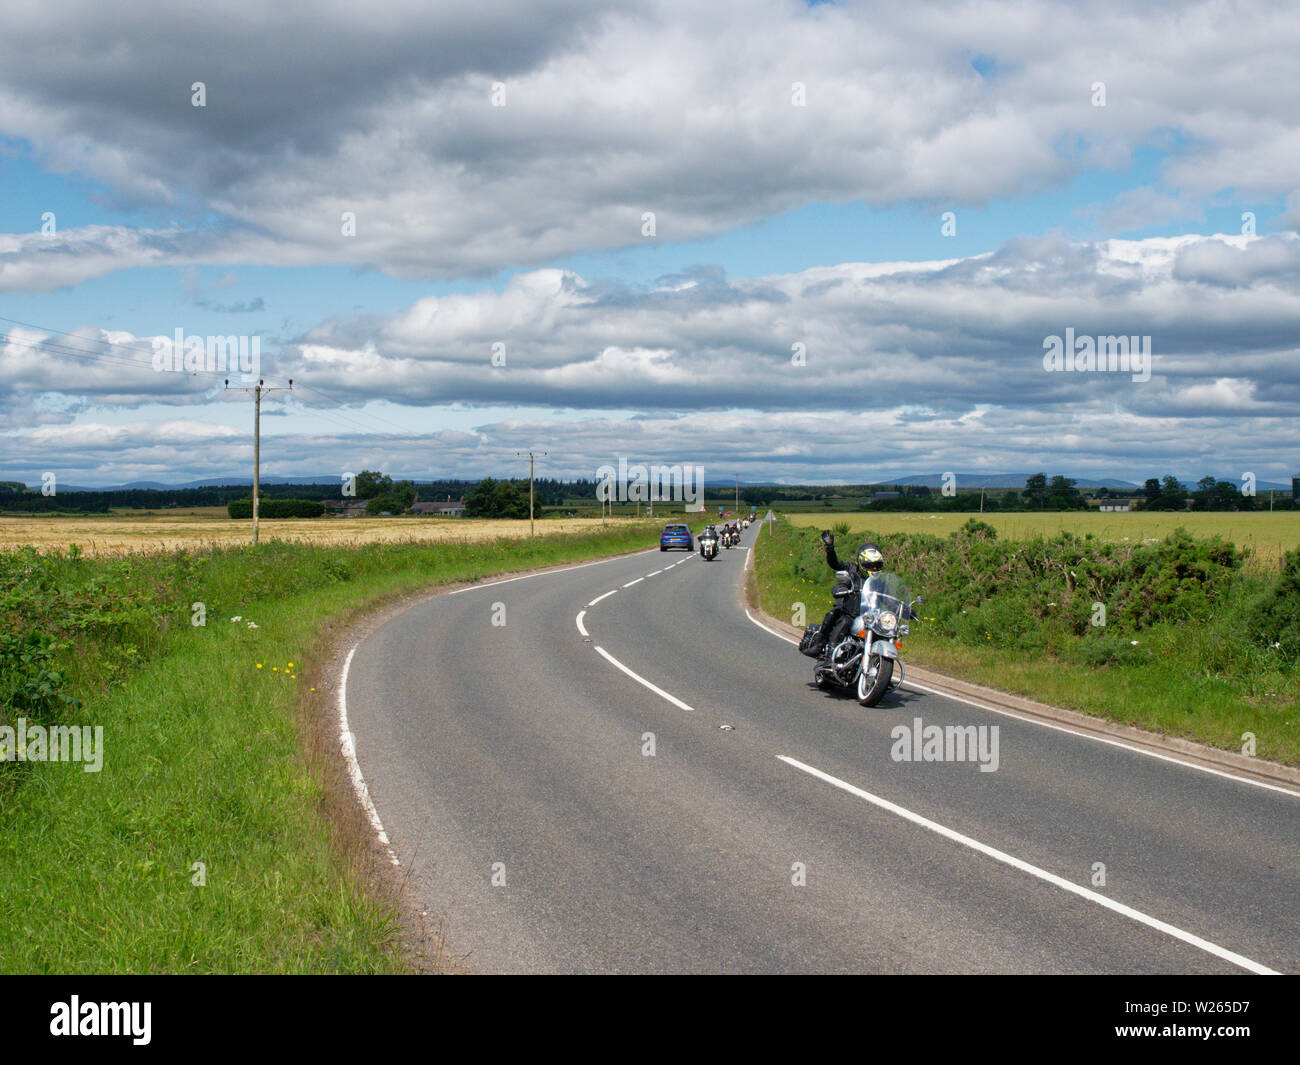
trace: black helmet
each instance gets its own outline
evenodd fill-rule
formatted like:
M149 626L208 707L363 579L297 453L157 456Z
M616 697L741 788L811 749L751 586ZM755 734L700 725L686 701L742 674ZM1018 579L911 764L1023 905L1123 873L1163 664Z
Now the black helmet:
M861 572L879 572L883 567L883 554L879 546L874 542L866 542L860 546L855 557L856 565Z

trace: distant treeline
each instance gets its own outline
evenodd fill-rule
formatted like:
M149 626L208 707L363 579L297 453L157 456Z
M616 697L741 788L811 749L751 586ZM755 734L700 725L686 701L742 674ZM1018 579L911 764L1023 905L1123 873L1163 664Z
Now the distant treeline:
M1039 473L1029 478L1024 489L990 488L983 492L956 483L954 495L928 486L876 484L840 485L769 485L740 487L738 495L743 504L766 507L786 503L809 503L883 511L1025 511L1086 509L1088 499L1131 503L1135 508L1149 510L1252 510L1269 508L1269 492L1243 495L1238 484L1205 476L1189 491L1173 475L1147 479L1143 487L1126 490L1102 488L1081 491L1072 478ZM0 511L106 513L110 508L155 509L227 506L250 495L249 483L192 488L59 492L49 497L18 482L0 482ZM527 479L443 479L425 482L396 481L376 471L364 471L357 476L351 496L362 501L382 497L387 508L404 512L412 502L468 501L467 514L482 509L485 483L499 495L509 483L527 499ZM536 478L534 488L537 509L563 507L568 501L597 503L598 479ZM319 501L345 499L342 479L338 484L263 484L260 489L262 500L289 499ZM1273 510L1297 509L1290 492L1273 493ZM519 503L502 497L487 509L517 511ZM733 499L733 490L714 485L706 494Z

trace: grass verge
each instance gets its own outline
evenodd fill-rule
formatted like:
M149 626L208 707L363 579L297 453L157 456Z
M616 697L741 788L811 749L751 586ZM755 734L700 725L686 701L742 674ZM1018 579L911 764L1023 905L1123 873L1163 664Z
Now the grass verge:
M906 660L982 685L1113 721L1240 752L1253 736L1256 756L1300 766L1300 660L1295 622L1278 635L1280 647L1248 638L1244 630L1251 605L1271 595L1276 577L1248 567L1216 566L1191 551L1164 550L1168 544L1129 550L1075 538L998 543L962 541L960 531L947 539L878 533L889 567L908 579L927 599L903 647ZM831 574L813 527L780 522L760 536L755 553L755 585L763 610L786 621L818 623L830 605ZM1152 574L1124 570L1139 550L1152 553ZM1096 600L1112 605L1108 626L1094 627L1089 622ZM837 544L847 550L871 530L860 529Z
M518 541L323 547L273 542L251 547L106 560L20 551L0 553L0 722L103 727L103 770L90 773L78 762L0 761L0 970L12 973L378 973L406 971L398 900L373 887L366 829L341 779L332 718L322 721L315 688L325 686L327 635L375 604L436 585L620 553L654 544L652 526Z

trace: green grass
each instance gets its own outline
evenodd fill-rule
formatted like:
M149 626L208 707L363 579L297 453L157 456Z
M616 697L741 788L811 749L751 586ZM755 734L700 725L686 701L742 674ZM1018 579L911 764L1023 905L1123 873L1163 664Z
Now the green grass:
M348 549L277 543L202 553L111 559L40 557L33 551L0 553L0 632L52 639L49 661L26 664L80 701L79 707L52 698L32 703L12 675L5 680L0 717L104 726L104 770L90 774L74 763L0 763L0 971L23 973L365 973L405 971L409 964L399 941L398 901L374 887L359 856L367 834L341 828L330 812L336 805L358 820L349 795L340 796L332 704L320 705L310 689L326 670L326 635L369 604L428 586L627 551L654 544L652 528L475 544L374 545ZM206 603L206 626L190 624L194 602ZM206 886L195 886L195 861L206 865Z
M1244 732L1255 735L1257 756L1300 766L1300 664L1293 655L1251 642L1243 635L1241 610L1267 587L1272 578L1250 566L1231 576L1231 594L1206 616L1127 626L1113 612L1109 629L1072 631L1063 613L1067 605L1066 573L1047 572L1040 586L1001 587L994 576L978 596L967 591L971 570L956 560L949 587L937 580L928 585L908 573L911 561L900 537L887 548L888 567L915 581L914 592L928 597L904 645L905 660L987 686L1120 722L1230 750L1242 750ZM831 572L825 566L813 527L782 521L760 537L755 554L756 585L762 607L775 617L797 623L796 604L802 604L807 623L819 622L830 605ZM1041 598L1047 620L1037 624L1024 602ZM1043 549L1040 541L1016 545L1022 552ZM884 538L883 520L870 530ZM891 521L915 516L889 515Z

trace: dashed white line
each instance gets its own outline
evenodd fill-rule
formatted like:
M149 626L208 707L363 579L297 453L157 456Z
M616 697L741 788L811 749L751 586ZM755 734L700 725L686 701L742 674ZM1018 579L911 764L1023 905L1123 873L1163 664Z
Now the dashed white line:
M645 575L647 577L651 577L658 574L663 572L665 570L661 569Z
M594 599L587 604L587 607L590 608L604 599L616 593L618 589L614 589Z
M583 611L579 612L576 619L577 628L584 637L590 636L583 624L583 619L587 610L584 609Z
M614 666L645 687L679 708L688 712L694 712L693 708L630 669L599 646L595 646L595 650Z
M640 577L626 583L621 586L623 588L627 588L639 583L645 579L644 577Z
M982 843L788 756L778 755L781 761L876 806L937 834L1112 911L1254 973L1264 975L1279 975L1275 970L1195 935L1058 876L997 849Z

